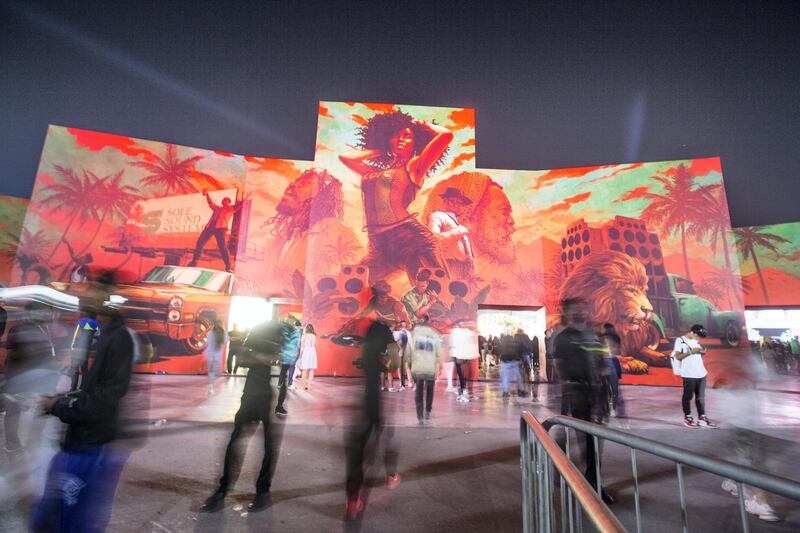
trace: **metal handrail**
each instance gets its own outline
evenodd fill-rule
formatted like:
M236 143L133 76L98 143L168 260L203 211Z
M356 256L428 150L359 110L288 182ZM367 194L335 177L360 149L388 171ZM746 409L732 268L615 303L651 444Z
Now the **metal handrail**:
M582 420L566 416L555 416L545 421L542 425L548 431L555 425L566 426L614 442L714 474L722 476L795 500L800 500L800 482L756 470L750 467L723 460L705 456L677 447Z
M542 425L546 432L556 425L564 426L565 430L572 429L594 436L595 450L599 450L599 438L623 445L631 449L631 462L635 488L636 521L637 531L641 531L636 450L642 451L675 462L676 466L680 493L683 530L688 532L688 523L684 495L682 466L686 466L731 479L736 482L743 530L748 533L749 529L744 500L744 484L795 500L800 501L800 483L790 479L759 471L747 466L706 456L667 444L613 429L597 424L567 416L555 416L545 421ZM600 492L601 482L599 467L597 460L597 491Z
M580 522L581 509L585 511L592 524L601 532L622 532L626 530L609 508L605 505L592 487L531 412L526 411L521 414L520 424L523 494L523 532L528 533L535 529L541 532L549 531L556 525L553 515L552 472L553 468L560 476L561 530L565 530L567 521L572 532L574 523L581 529ZM536 484L533 483L531 465L535 465ZM535 446L531 447L531 434L533 434ZM573 514L573 494L576 507ZM536 506L532 504L536 497ZM567 518L567 506L569 513Z

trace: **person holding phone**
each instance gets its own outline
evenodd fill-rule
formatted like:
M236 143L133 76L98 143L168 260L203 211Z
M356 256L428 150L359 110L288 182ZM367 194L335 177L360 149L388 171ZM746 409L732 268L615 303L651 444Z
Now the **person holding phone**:
M698 339L707 337L706 329L701 324L694 324L688 333L676 339L672 355L679 363L678 371L683 381L683 388L682 405L684 413L684 426L691 428L705 427L710 429L719 427L709 420L705 413L705 393L707 371L704 365L703 356L706 350L700 343ZM696 422L691 415L691 401L694 396L698 417Z

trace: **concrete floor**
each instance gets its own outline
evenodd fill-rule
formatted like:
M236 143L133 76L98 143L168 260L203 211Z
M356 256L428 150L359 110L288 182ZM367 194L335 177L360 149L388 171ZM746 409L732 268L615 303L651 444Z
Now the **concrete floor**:
M219 377L214 395L207 395L205 377L160 375L136 377L151 390L150 409L141 416L148 421L148 441L130 457L119 484L109 531L129 532L206 531L521 531L521 492L518 421L521 410L531 409L541 421L559 412L558 388L539 385L539 403L503 402L496 381L476 382L474 390L482 399L463 405L438 382L430 426L417 426L412 391L384 393L386 410L400 454L399 469L403 481L395 491L385 489L380 461L374 459L368 474L369 500L361 523L342 524L344 497L344 433L364 389L361 379L319 378L312 393L300 390L291 393L270 507L263 512L246 514L246 504L252 497L262 447L257 434L250 443L242 475L228 497L224 511L213 515L198 514L198 508L215 487L225 446L244 382L244 377ZM720 430L689 430L680 425L680 389L666 387L626 386L624 392L628 406L630 431L701 453L731 459L726 443L725 419ZM764 469L800 480L800 394L761 391L766 412L758 431L767 437L764 443L770 459ZM681 526L674 464L640 455L639 470L645 531L677 531ZM739 529L738 500L719 489L721 479L688 469L686 479L689 522L691 531L726 531ZM628 450L613 444L604 447L603 482L619 499L613 508L628 529L634 530L632 485ZM0 531L24 531L30 502L24 485L11 485L9 474L21 467L4 459L0 503ZM773 504L784 520L774 525L751 519L752 531L800 531L800 504L777 498ZM709 389L707 401L711 413L719 391Z

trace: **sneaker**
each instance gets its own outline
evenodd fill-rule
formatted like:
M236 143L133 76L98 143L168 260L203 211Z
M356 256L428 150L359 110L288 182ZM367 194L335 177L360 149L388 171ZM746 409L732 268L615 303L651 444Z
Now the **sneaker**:
M425 414L425 418L426 420L430 420L431 418L431 412L429 411L428 410Z
M520 397L526 396L526 392L524 390L520 389L517 392L517 396Z
M477 395L471 394L467 396L470 401L475 401L480 399Z
M354 497L349 499L348 499L346 503L345 514L345 520L350 521L357 520L360 516L364 508L364 503L362 498L358 495Z
M398 392L398 389L393 388L395 387L390 387L389 389L388 387L388 392Z
M695 429L699 427L699 425L695 422L693 417L690 415L685 415L684 417L683 424L687 427Z
M418 416L418 424L419 426L423 426L424 424L424 420L422 416Z
M212 513L220 511L223 507L224 503L225 493L220 491L217 491L210 496L204 503L200 508L200 512L205 513Z
M280 407L276 407L275 412L276 416L284 417L288 415L288 411L284 408L279 406Z
M404 391L405 389L405 388L402 384L397 390L399 391L397 392Z
M722 489L727 492L734 496L738 496L738 487L736 483L732 480L727 478L722 482L721 487Z
M388 490L393 490L400 484L401 476L397 473L392 474L386 477L386 486Z
M381 388L382 391L386 391L388 390L387 387L385 387L385 386Z
M467 396L462 394L457 397L457 401L463 403L467 403L470 401L468 397Z
M506 399L510 397L510 393L506 392L503 392L502 396L505 400Z
M775 522L780 520L780 518L769 504L765 503L759 503L752 499L745 499L745 509L748 513L756 516L760 519L769 522Z
M209 384L207 390L208 394L214 394L215 391L214 386L213 384Z
M701 427L703 427L715 429L719 427L718 425L713 422L712 422L704 415L699 417L698 424Z

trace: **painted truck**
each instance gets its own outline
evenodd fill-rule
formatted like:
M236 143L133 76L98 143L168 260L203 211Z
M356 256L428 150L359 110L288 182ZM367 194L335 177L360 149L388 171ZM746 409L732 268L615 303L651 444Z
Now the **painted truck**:
M710 336L719 338L725 346L735 347L740 344L743 333L743 322L740 314L733 311L720 311L709 301L696 294L693 282L686 278L675 274L667 274L668 296L649 297L654 307L653 321L659 329L662 339L674 338L686 332L695 324L701 324L705 326Z

